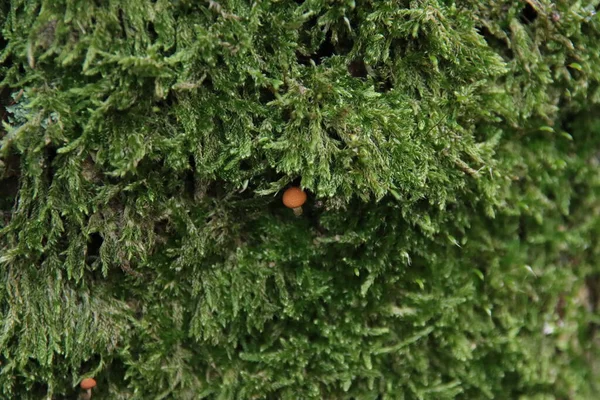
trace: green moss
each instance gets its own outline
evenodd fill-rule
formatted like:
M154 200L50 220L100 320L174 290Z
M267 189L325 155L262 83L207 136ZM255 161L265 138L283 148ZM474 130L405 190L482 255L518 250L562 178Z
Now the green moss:
M590 1L352 1L152 1L0 0L3 126L0 143L0 397L25 399L75 397L80 378L94 375L99 382L93 397L116 399L266 398L413 399L593 399L599 388L597 335L600 245L600 22ZM280 192L292 183L310 192L303 216L297 218L281 204Z

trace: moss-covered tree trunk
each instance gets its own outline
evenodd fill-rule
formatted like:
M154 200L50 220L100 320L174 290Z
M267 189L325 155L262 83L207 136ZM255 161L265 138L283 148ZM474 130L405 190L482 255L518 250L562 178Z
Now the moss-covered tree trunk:
M593 399L600 394L598 340L600 275L600 18L594 14L598 0L279 0L0 0L0 98L3 126L0 131L0 399L76 399L82 377L96 378L92 399ZM297 185L309 195L300 217L281 204L282 192Z

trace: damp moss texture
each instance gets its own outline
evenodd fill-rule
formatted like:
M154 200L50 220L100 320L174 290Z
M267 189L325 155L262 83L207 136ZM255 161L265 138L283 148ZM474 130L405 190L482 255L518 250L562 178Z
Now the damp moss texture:
M383 400L511 399L532 400L597 399L600 392L599 324L600 270L600 20L595 11L599 0L272 0L0 0L0 99L3 124L0 130L0 399L76 399L85 376L98 380L91 399L332 399ZM309 196L300 217L282 205L281 194L289 186L301 186Z

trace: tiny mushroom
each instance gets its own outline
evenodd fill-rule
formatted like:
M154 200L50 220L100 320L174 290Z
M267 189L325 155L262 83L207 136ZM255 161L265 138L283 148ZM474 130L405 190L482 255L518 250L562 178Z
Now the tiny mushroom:
M307 198L307 194L303 190L298 187L290 187L284 192L283 197L283 202L286 207L293 209L295 215L298 216L302 214L302 205L306 202Z
M80 386L85 392L84 396L81 397L85 399L88 400L91 398L91 389L95 387L96 385L96 381L92 378L86 378L81 381Z

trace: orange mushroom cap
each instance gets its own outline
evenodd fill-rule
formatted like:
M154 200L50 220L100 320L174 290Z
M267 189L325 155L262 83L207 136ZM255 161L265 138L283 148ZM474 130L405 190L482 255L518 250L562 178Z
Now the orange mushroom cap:
M283 197L283 202L286 207L291 208L297 208L302 206L306 202L307 198L307 194L303 190L298 187L290 187L284 192Z
M86 390L94 388L96 385L96 381L92 378L86 378L82 380L80 385L82 389Z

